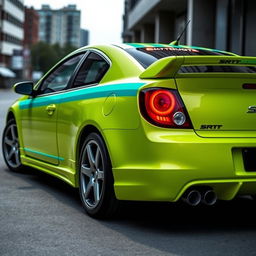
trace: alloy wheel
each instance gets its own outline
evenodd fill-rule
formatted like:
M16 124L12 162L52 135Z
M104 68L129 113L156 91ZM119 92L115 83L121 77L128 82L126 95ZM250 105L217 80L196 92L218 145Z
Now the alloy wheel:
M80 174L81 190L82 198L84 202L89 208L93 209L97 207L99 203L102 196L103 189L104 183L104 166L102 152L100 147L95 140L90 140L86 145L83 151L81 160L80 169Z
M11 123L6 129L4 134L3 143L3 151L5 158L5 159L10 167L15 168L17 168L21 166L20 155L19 143L18 138L17 127L15 123Z

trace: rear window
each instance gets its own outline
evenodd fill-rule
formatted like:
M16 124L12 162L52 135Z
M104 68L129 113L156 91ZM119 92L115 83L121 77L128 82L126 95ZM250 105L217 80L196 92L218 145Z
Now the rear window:
M166 47L146 47L144 48L133 48L125 49L126 53L127 52L133 57L145 68L146 68L156 61L160 59L165 57L176 56L181 56L202 55L226 55L223 53L199 49L187 48Z

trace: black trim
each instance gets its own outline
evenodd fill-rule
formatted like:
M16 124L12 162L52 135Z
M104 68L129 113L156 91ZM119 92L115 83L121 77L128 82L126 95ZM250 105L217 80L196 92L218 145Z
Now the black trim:
M85 55L78 64L69 81L66 89L68 89L73 88L73 84L78 73L81 67L86 60L89 54L90 54L90 50L89 50L85 52Z
M256 158L255 160L256 152L256 148L243 148L242 150L242 154L244 166L245 171L248 172L256 172Z
M93 50L89 49L91 50L88 50L88 55L87 53L86 57L81 65L80 64L79 62L79 69L76 69L74 73L74 75L71 85L70 89L71 88L75 88L73 89L80 88L84 88L88 87L97 86L100 82L104 77L109 70L111 66L111 62L102 54L97 50L98 51ZM97 54L106 61L109 66L105 73L101 78L99 82L99 83L95 83L81 86L75 87L73 87L74 82L80 70L80 69L84 63L87 59L87 57L91 54L89 53L93 53Z

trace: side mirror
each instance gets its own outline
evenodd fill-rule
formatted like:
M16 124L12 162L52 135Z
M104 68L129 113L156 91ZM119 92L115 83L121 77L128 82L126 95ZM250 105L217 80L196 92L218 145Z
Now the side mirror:
M14 91L19 94L25 95L29 95L32 96L34 92L33 89L34 85L32 81L26 81L24 82L20 82L15 84L14 87Z

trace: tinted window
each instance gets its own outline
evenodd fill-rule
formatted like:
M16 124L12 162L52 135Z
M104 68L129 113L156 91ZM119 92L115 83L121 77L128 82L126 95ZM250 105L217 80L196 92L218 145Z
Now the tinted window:
M76 67L80 61L84 54L82 54L74 57L66 61L57 68L51 73L46 78L43 82L40 88L40 92L41 94L59 91L64 89L66 88L71 77Z
M90 53L89 55L81 67L75 79L73 87L77 87L82 86L99 83L108 69L109 65L102 57L95 53Z
M166 47L148 47L144 48L132 48L124 50L126 51L132 56L145 68L146 68L156 61L160 59L165 57L176 56L181 56L202 55L223 55L225 54L213 51L201 50L190 48L186 48Z
M256 72L256 68L255 67L243 66L184 66L180 68L179 73L254 73Z

